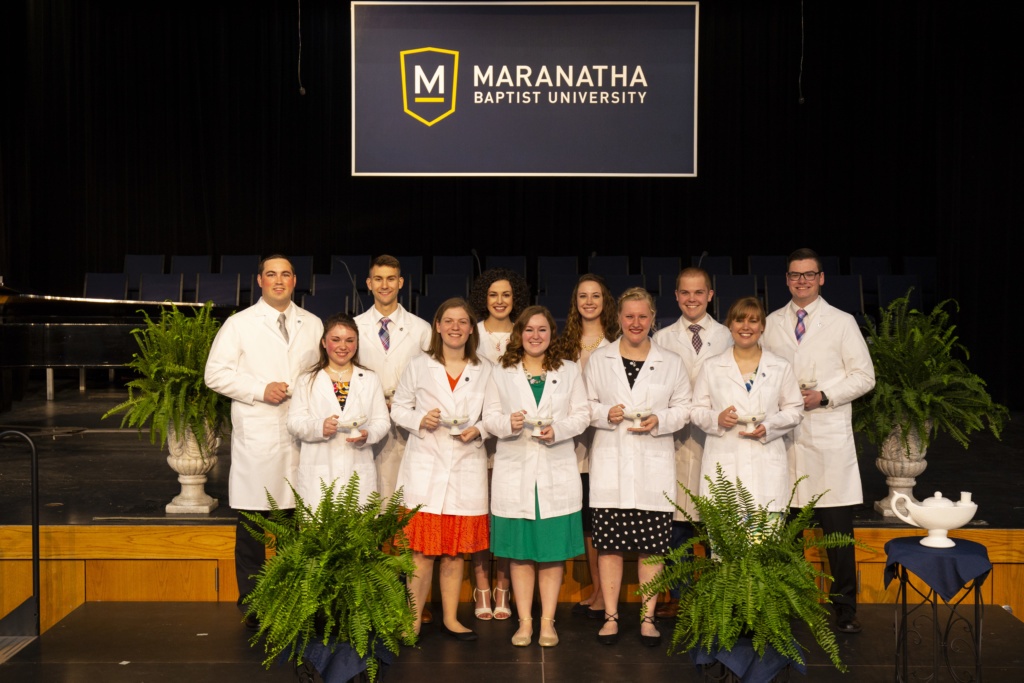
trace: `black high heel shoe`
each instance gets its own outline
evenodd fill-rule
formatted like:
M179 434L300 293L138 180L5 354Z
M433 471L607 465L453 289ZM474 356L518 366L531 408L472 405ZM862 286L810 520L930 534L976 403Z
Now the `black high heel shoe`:
M615 633L602 635L603 634L598 633L597 638L598 642L605 645L613 645L617 643L619 639L619 633L617 630ZM610 616L606 611L604 614L604 623L613 622L618 622L618 612Z
M662 641L662 637L660 633L655 636L646 636L641 632L640 638L643 645L649 647L656 647L660 645ZM653 626L655 625L655 618L652 616L645 616L642 621L650 624Z

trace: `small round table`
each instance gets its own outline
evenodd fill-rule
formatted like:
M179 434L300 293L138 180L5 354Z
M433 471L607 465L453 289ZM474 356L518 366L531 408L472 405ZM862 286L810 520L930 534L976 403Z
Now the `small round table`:
M886 588L895 577L900 581L896 619L896 681L909 682L910 644L923 645L930 635L932 646L930 672L916 675L917 679L940 680L939 673L943 668L957 681L981 681L981 647L984 607L980 589L992 567L984 544L957 538L953 548L930 548L920 544L920 536L891 539L885 545L887 560L884 577ZM960 604L972 594L974 601L974 623L957 611ZM908 607L907 597L911 589L924 600L919 604ZM973 652L967 656L967 664L959 664L959 656L968 645ZM908 578L908 569L925 584L925 591ZM939 598L948 610L941 620L939 614ZM954 599L963 589L967 590L958 599ZM913 644L909 634L914 634ZM973 665L973 677L969 670Z

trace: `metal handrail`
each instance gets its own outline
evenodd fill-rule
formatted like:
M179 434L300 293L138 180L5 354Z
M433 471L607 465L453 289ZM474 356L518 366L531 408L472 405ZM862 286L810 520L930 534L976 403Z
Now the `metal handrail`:
M0 433L0 442L18 436L28 442L31 452L31 463L32 561L33 594L14 610L0 620L0 635L25 635L38 637L40 633L40 550L39 533L40 529L39 514L39 477L38 456L34 441L26 434L16 430L7 430Z

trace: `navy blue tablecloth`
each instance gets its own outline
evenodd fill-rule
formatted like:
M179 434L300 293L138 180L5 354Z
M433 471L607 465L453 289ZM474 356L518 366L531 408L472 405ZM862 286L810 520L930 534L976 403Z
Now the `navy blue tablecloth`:
M884 547L888 557L883 577L887 588L892 580L898 578L896 565L901 565L918 576L947 603L966 585L974 579L979 587L987 577L992 567L985 545L962 539L955 539L956 546L949 548L931 548L920 544L920 537L906 537L889 540Z

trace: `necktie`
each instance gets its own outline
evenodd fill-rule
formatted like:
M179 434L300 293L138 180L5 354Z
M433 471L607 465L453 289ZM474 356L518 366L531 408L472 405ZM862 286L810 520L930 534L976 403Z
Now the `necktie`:
M797 310L797 317L798 319L795 330L796 338L799 344L806 331L804 320L808 313L803 309Z
M702 328L700 325L694 324L689 326L689 330L692 334L692 343L695 353L699 353L702 347L703 342L699 335Z
M391 322L389 318L385 317L380 320L381 326L379 333L379 337L386 352L389 349L390 343L390 336L386 326Z
M278 326L286 343L290 341L289 333L288 332L286 322L286 315L283 313L281 313L278 318Z

